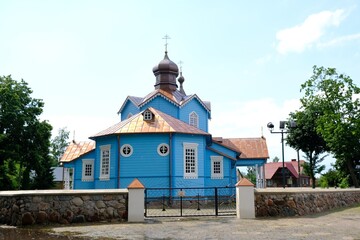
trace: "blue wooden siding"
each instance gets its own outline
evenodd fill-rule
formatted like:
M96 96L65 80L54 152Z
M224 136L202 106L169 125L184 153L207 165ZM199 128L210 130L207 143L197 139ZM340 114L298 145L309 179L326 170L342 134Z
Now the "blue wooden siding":
M73 188L76 189L93 189L94 187L94 181L82 181L82 160L85 159L94 159L94 165L96 164L95 153L95 151L92 151L88 153L79 158L78 159L68 163L64 163L64 167L67 168L72 168L74 169L73 178Z
M237 161L236 166L255 166L256 164L260 166L264 165L267 161L267 159L241 159Z
M134 115L140 112L139 108L133 104L130 100L128 100L123 109L121 113L121 121L123 121L127 119L128 118L128 114L131 113L133 115Z
M212 172L211 163L211 157L214 156L221 156L221 155L217 153L207 149L206 154L205 168L206 170L206 177L205 175L206 186L211 187L219 187L234 186L236 183L236 172L235 161L223 156L223 179L212 179L211 176L211 170Z
M152 107L161 111L175 118L178 118L178 106L175 105L169 101L160 96L157 96L157 97L153 99L149 102L140 108L140 111L142 111L150 107Z
M231 157L236 158L236 156L239 154L233 150L232 150L221 145L214 142L213 142L211 146L211 148L212 148L225 154Z
M204 169L204 165L205 151L204 150L206 146L206 137L202 135L194 135L178 134L174 134L173 139L173 144L174 148L173 149L174 153L173 166L173 187L201 187L205 186L204 181L204 176L205 174ZM197 150L198 150L197 162L198 164L198 177L195 179L190 179L184 178L184 162L183 143L193 143L198 144Z
M118 161L117 163L118 156L119 150L118 152L117 136L107 136L105 137L100 137L96 139L96 163L94 169L95 181L94 185L95 189L110 189L117 188L118 184L117 171L118 173ZM110 147L110 166L109 171L110 173L109 180L100 180L101 162L101 147L103 146L107 146L109 145Z
M197 113L198 117L199 129L208 132L208 113L206 110L199 102L196 98L194 98L184 106L181 108L180 109L179 119L187 123L189 123L189 117L190 113L195 112Z
M131 156L127 157L120 155L120 187L125 188L137 177L145 187L169 187L169 163L170 153L166 156L160 156L157 151L159 144L165 143L169 145L169 134L129 134L127 135L121 135L120 140L120 147L124 144L129 144L133 147L133 152Z

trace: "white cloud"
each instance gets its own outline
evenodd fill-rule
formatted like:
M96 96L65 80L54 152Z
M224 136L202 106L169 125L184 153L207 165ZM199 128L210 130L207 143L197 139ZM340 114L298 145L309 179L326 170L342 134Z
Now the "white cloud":
M282 54L285 54L289 52L303 52L305 49L310 47L320 39L325 33L326 28L335 26L338 26L345 17L345 10L339 9L333 12L329 11L324 11L308 16L304 22L300 24L293 27L281 30L276 33L276 37L278 41L277 47L277 51Z
M360 40L360 33L356 34L353 34L339 37L327 42L323 43L319 43L317 46L321 48L331 47L333 46L342 44L347 42L356 40Z

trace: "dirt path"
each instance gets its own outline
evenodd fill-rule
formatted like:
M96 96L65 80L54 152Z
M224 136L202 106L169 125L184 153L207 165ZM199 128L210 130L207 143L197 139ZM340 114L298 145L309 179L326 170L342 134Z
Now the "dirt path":
M267 218L250 220L238 219L231 217L220 217L184 218L168 218L148 219L143 223L100 224L100 225L75 226L59 227L50 229L57 234L65 234L75 236L82 236L91 239L250 239L254 240L259 239L344 239L360 239L360 205L359 207L338 210L322 214L313 215L304 217L282 218Z

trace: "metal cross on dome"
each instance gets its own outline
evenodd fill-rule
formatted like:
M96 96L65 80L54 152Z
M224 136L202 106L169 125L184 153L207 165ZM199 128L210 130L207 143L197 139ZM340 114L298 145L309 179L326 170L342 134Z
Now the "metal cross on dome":
M169 35L168 37L167 33L162 39L165 39L165 52L167 52L168 39L171 39Z
M180 67L180 72L182 72L182 65L184 62L180 60L178 63Z

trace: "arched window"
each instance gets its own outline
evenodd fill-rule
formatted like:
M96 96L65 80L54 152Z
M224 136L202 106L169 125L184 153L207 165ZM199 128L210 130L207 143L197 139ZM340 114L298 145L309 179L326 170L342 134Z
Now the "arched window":
M190 125L195 127L198 128L198 116L196 112L191 112L189 116L189 123Z

